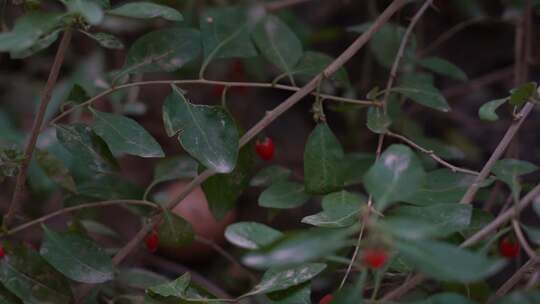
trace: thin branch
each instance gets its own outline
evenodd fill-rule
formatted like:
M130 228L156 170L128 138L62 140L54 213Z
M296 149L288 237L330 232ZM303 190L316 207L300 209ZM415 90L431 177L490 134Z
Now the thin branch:
M102 201L83 204L65 208L56 211L36 219L28 222L16 227L9 230L4 233L0 234L0 237L8 236L42 223L50 219L60 215L84 209L92 208L109 206L114 205L119 205L123 204L147 206L158 209L162 208L158 205L152 202L137 200L111 200L107 201Z
M24 191L28 169L37 141L49 102L50 102L51 96L59 75L60 70L64 60L65 54L70 43L72 35L72 31L70 28L66 28L59 46L45 86L41 96L40 104L33 122L29 140L24 151L24 158L18 172L13 196L8 210L4 218L3 226L8 228L11 223L13 216L21 204L22 196Z
M369 215L369 208L364 212L363 212L361 217L362 221L360 230L355 246L354 251L345 273L340 284L339 289L343 287L347 280L351 272L359 253L361 242ZM371 203L371 195L368 202Z
M522 277L537 266L538 261L534 259L530 259L530 260L517 270L495 293L495 298L498 298L503 296L515 286L522 278Z
M196 236L195 241L196 241L210 247L226 259L232 264L239 269L254 283L258 282L258 280L256 276L250 271L244 267L241 263L237 261L235 257L230 254L224 249L215 242L214 241L200 236Z
M232 82L201 79L190 79L186 80L164 80L144 81L128 83L109 88L84 102L73 107L63 112L50 121L49 125L52 125L56 123L61 119L77 109L79 109L90 105L104 97L118 90L139 86L160 85L169 85L173 84L180 85L192 84L211 85L219 85L227 87L244 87L267 88L273 88L288 91L298 92L301 88L287 85L267 83L249 82ZM380 103L373 101L360 100L324 94L319 94L318 96L328 100L343 102L367 106L380 106ZM318 93L311 92L312 95L317 96Z
M321 73L315 77L307 84L271 111L267 112L266 116L245 133L240 140L240 147L242 147L276 119L310 93L316 88L317 84L323 77L327 77L333 74L340 68L361 49L378 30L389 20L391 16L405 5L409 1L405 0L394 0L372 25L369 30L360 35L352 44ZM143 238L151 229L156 221L160 220L161 214L153 218L151 222L143 226L140 230L113 258L113 263L117 265L133 250L138 246ZM182 201L192 190L214 174L211 170L204 171L189 183L185 189L175 198L166 204L166 208L172 208Z
M475 176L479 174L479 172L472 170L464 168L458 167L449 163L438 156L431 150L426 149L416 143L408 138L402 135L388 131L387 130L386 135L396 138L406 143L416 149L426 154L434 160L444 166L448 168L454 172L459 172L471 175L475 175Z
M516 236L519 242L531 260L535 260L540 261L540 259L537 253L532 249L527 240L522 230L518 221L514 218L513 220L512 218L512 225Z
M518 115L519 119L513 121L503 137L486 163L473 183L469 187L459 203L464 204L470 204L473 200L481 184L488 176L492 168L496 161L500 159L504 152L507 148L525 120L530 113L534 106L533 102L527 102L520 111Z
M539 184L523 197L521 201L495 218L494 220L463 242L459 247L468 247L475 244L493 232L507 222L514 216L516 216L524 209L529 206L538 195L540 195L540 184ZM383 301L387 301L395 299L403 295L422 282L425 278L422 274L418 274L409 280L408 280L392 291L386 294L381 300Z

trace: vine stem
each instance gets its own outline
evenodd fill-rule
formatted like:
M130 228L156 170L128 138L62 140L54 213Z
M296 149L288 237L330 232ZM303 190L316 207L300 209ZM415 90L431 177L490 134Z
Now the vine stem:
M63 35L55 56L46 84L41 95L39 107L34 118L29 140L24 151L24 158L18 172L14 191L10 205L3 222L3 227L6 228L10 225L14 215L21 203L26 181L28 168L34 151L44 118L48 106L64 60L66 52L70 43L72 36L72 31L70 28L66 28Z
M524 196L520 202L499 215L490 223L477 232L462 243L461 243L460 247L468 247L475 244L490 234L517 215L524 209L529 206L538 195L540 195L540 183ZM387 301L395 299L401 296L419 284L424 281L425 277L421 274L417 274L412 279L408 280L395 289L385 295L381 300L383 301Z
M540 261L540 257L536 253L531 247L528 242L520 226L520 224L516 218L512 219L512 225L516 236L519 242L529 257L529 258L533 260Z
M538 265L538 260L533 258L531 258L512 275L495 293L494 297L497 298L504 296L507 292L511 290L521 279L524 275Z
M459 172L471 175L479 175L479 172L472 170L455 166L446 161L434 153L434 151L426 149L416 143L410 139L400 134L394 133L390 131L386 131L386 135L396 138L406 143L416 149L426 154L434 160L444 166L448 168L454 172Z
M88 203L61 209L31 221L27 222L0 234L1 238L2 237L8 236L29 228L33 226L37 225L57 216L79 210L90 208L102 207L114 205L119 205L123 204L147 206L158 209L162 208L158 205L149 201L139 200L110 200L108 201L103 201Z
M379 17L375 21L368 31L359 36L352 44L321 73L315 77L307 84L292 95L271 111L249 130L244 134L240 140L240 148L248 142L267 126L316 88L317 84L322 78L333 74L340 68L362 48L369 40L390 18L395 13L405 5L409 1L405 0L394 0ZM153 226L162 216L158 214L151 222L143 226L140 230L113 258L113 264L118 265L133 250L137 247L146 234L150 231ZM209 170L205 170L191 181L179 195L166 204L166 208L172 208L182 201L192 190L215 173Z
M90 105L102 98L118 90L139 86L156 85L170 85L174 84L179 85L191 84L212 85L221 85L227 87L243 87L266 88L272 88L297 92L302 89L298 87L280 84L249 82L233 82L202 79L188 79L186 80L165 80L143 81L128 83L112 87L100 93L84 102L73 107L63 112L50 121L49 125L52 125L56 123L61 119L77 109ZM360 100L324 94L319 94L319 96L325 99L361 105L368 106L380 106L380 103L375 101ZM310 93L313 95L317 95L317 93Z

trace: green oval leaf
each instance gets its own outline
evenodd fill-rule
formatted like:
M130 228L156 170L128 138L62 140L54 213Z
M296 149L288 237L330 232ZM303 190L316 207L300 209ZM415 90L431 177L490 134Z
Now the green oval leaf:
M92 33L84 31L81 31L89 37L96 41L99 45L105 48L110 49L117 50L124 49L124 45L118 38L111 34L107 33L100 32L96 33ZM84 101L88 99L88 98L84 100Z
M466 74L458 67L452 63L448 61L441 58L435 57L428 58L420 59L419 64L423 67L439 74L451 77L458 80L465 81L468 79Z
M231 243L239 247L247 249L259 249L272 243L284 235L279 231L260 223L252 222L240 222L228 226L225 232L226 239Z
M173 86L173 91L166 99L163 108L163 119L166 131L169 136L172 136L179 132L179 140L183 148L193 157L199 161L206 167L219 173L229 173L234 170L238 156L239 140L239 135L233 119L223 107L217 106L196 105L189 102L184 96L183 92L178 88Z
M320 194L324 194L340 190L344 185L344 173L343 162L344 154L340 143L326 123L319 123L309 136L304 153L304 168L305 188L307 193Z
M333 228L341 228L350 226L354 224L358 221L359 215L361 209L362 203L365 203L365 197L345 191L338 192L329 194L323 197L322 204L323 211L319 213L304 217L301 222L304 223L320 227Z
M400 82L399 86L391 89L391 91L399 93L422 105L444 112L450 111L450 108L446 100L440 91L434 87L430 78L422 74L411 74L403 77Z
M165 283L155 286L149 288L148 290L155 294L165 297L173 297L184 298L186 294L186 290L188 289L191 279L191 276L189 272L187 272L180 277L170 282Z
M75 182L69 171L65 166L63 162L58 159L50 153L44 150L36 149L35 153L36 159L38 163L48 177L60 186L65 189L73 193L77 193Z
M86 0L70 0L65 2L69 13L77 14L83 17L89 24L94 25L98 25L103 20L104 14L101 6L94 1Z
M186 156L175 156L162 159L157 163L154 169L154 175L153 182L156 183L164 182L179 179L189 179L193 178L197 176L198 168L198 164L195 160L190 157Z
M143 157L163 157L164 153L161 147L153 137L141 126L134 120L123 116L102 112L92 109L95 120L93 129L99 136L103 138L113 153L118 154L123 153Z
M305 203L310 197L305 193L303 185L295 182L285 181L277 181L268 188L263 191L259 197L258 202L259 206L268 208L285 209L297 208Z
M373 132L378 134L382 134L387 132L392 122L390 117L384 113L383 109L379 107L370 107L367 112L367 127Z
M419 159L409 147L402 145L394 144L387 148L378 161L369 169L364 178L364 185L375 201L375 206L381 211L391 204L405 199L414 195L422 184L424 180L425 173Z
M163 214L163 221L157 230L159 241L159 245L169 249L172 248L179 248L188 245L193 242L194 238L194 232L191 224L181 217L167 210L165 210Z
M173 8L166 6L150 2L130 2L108 11L107 13L113 15L141 19L149 19L161 17L162 18L171 21L182 21L183 17L180 12Z
M67 277L78 282L93 284L106 282L113 279L113 267L111 258L105 252L92 241L77 234L71 233L57 233L43 226L44 233L44 237L40 252L41 256L50 264Z
M294 67L299 61L302 55L303 51L301 43L292 30L282 21L277 17L270 15L259 22L252 35L255 42L260 51L266 59L283 71L292 79L292 72Z
M511 105L518 106L522 105L535 95L537 86L536 82L531 82L523 84L511 91L509 102Z
M498 99L490 101L482 105L479 109L478 114L480 118L480 119L488 121L495 121L499 119L498 115L496 114L496 110L502 105L509 100L507 99L509 98L505 98L501 99Z
M291 174L291 170L285 167L274 165L275 166L270 166L263 169L256 174L250 181L249 185L254 187L269 186L274 183L280 180L286 180Z
M11 52L18 53L28 51L28 49L33 47L43 37L53 32L61 26L62 14L39 12L35 11L27 14L17 19L12 31L8 32L0 33L0 52Z

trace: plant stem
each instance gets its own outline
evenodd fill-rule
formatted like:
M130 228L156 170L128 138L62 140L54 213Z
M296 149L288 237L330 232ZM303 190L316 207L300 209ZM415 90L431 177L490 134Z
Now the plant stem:
M72 34L72 30L66 27L60 43L44 89L41 96L39 107L35 116L32 127L29 140L25 148L24 154L24 158L18 172L13 196L8 210L4 218L3 227L6 228L10 225L14 215L21 203L22 197L25 187L28 168L34 151L48 105L50 101L53 90L58 78L60 70L64 60L66 52L71 40Z
M502 297L516 285L527 272L533 269L538 265L538 261L535 259L531 259L517 270L503 285L499 287L494 296L496 298Z
M161 209L161 207L154 203L146 201L134 200L110 200L108 201L104 201L88 203L61 209L36 219L28 222L16 227L9 230L4 233L0 234L0 237L8 236L29 228L35 225L37 225L57 216L79 210L83 209L101 207L123 204L148 206L157 209Z

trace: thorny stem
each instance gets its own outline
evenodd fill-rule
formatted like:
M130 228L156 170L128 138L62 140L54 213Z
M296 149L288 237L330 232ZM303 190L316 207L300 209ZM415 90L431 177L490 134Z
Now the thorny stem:
M52 66L49 74L48 79L41 96L39 107L36 113L31 131L29 140L25 148L24 154L24 158L18 172L13 196L8 210L4 217L3 226L4 228L8 228L16 211L21 203L26 181L27 173L28 169L37 141L47 108L49 103L63 63L66 52L71 40L72 34L72 30L66 27L60 43Z

